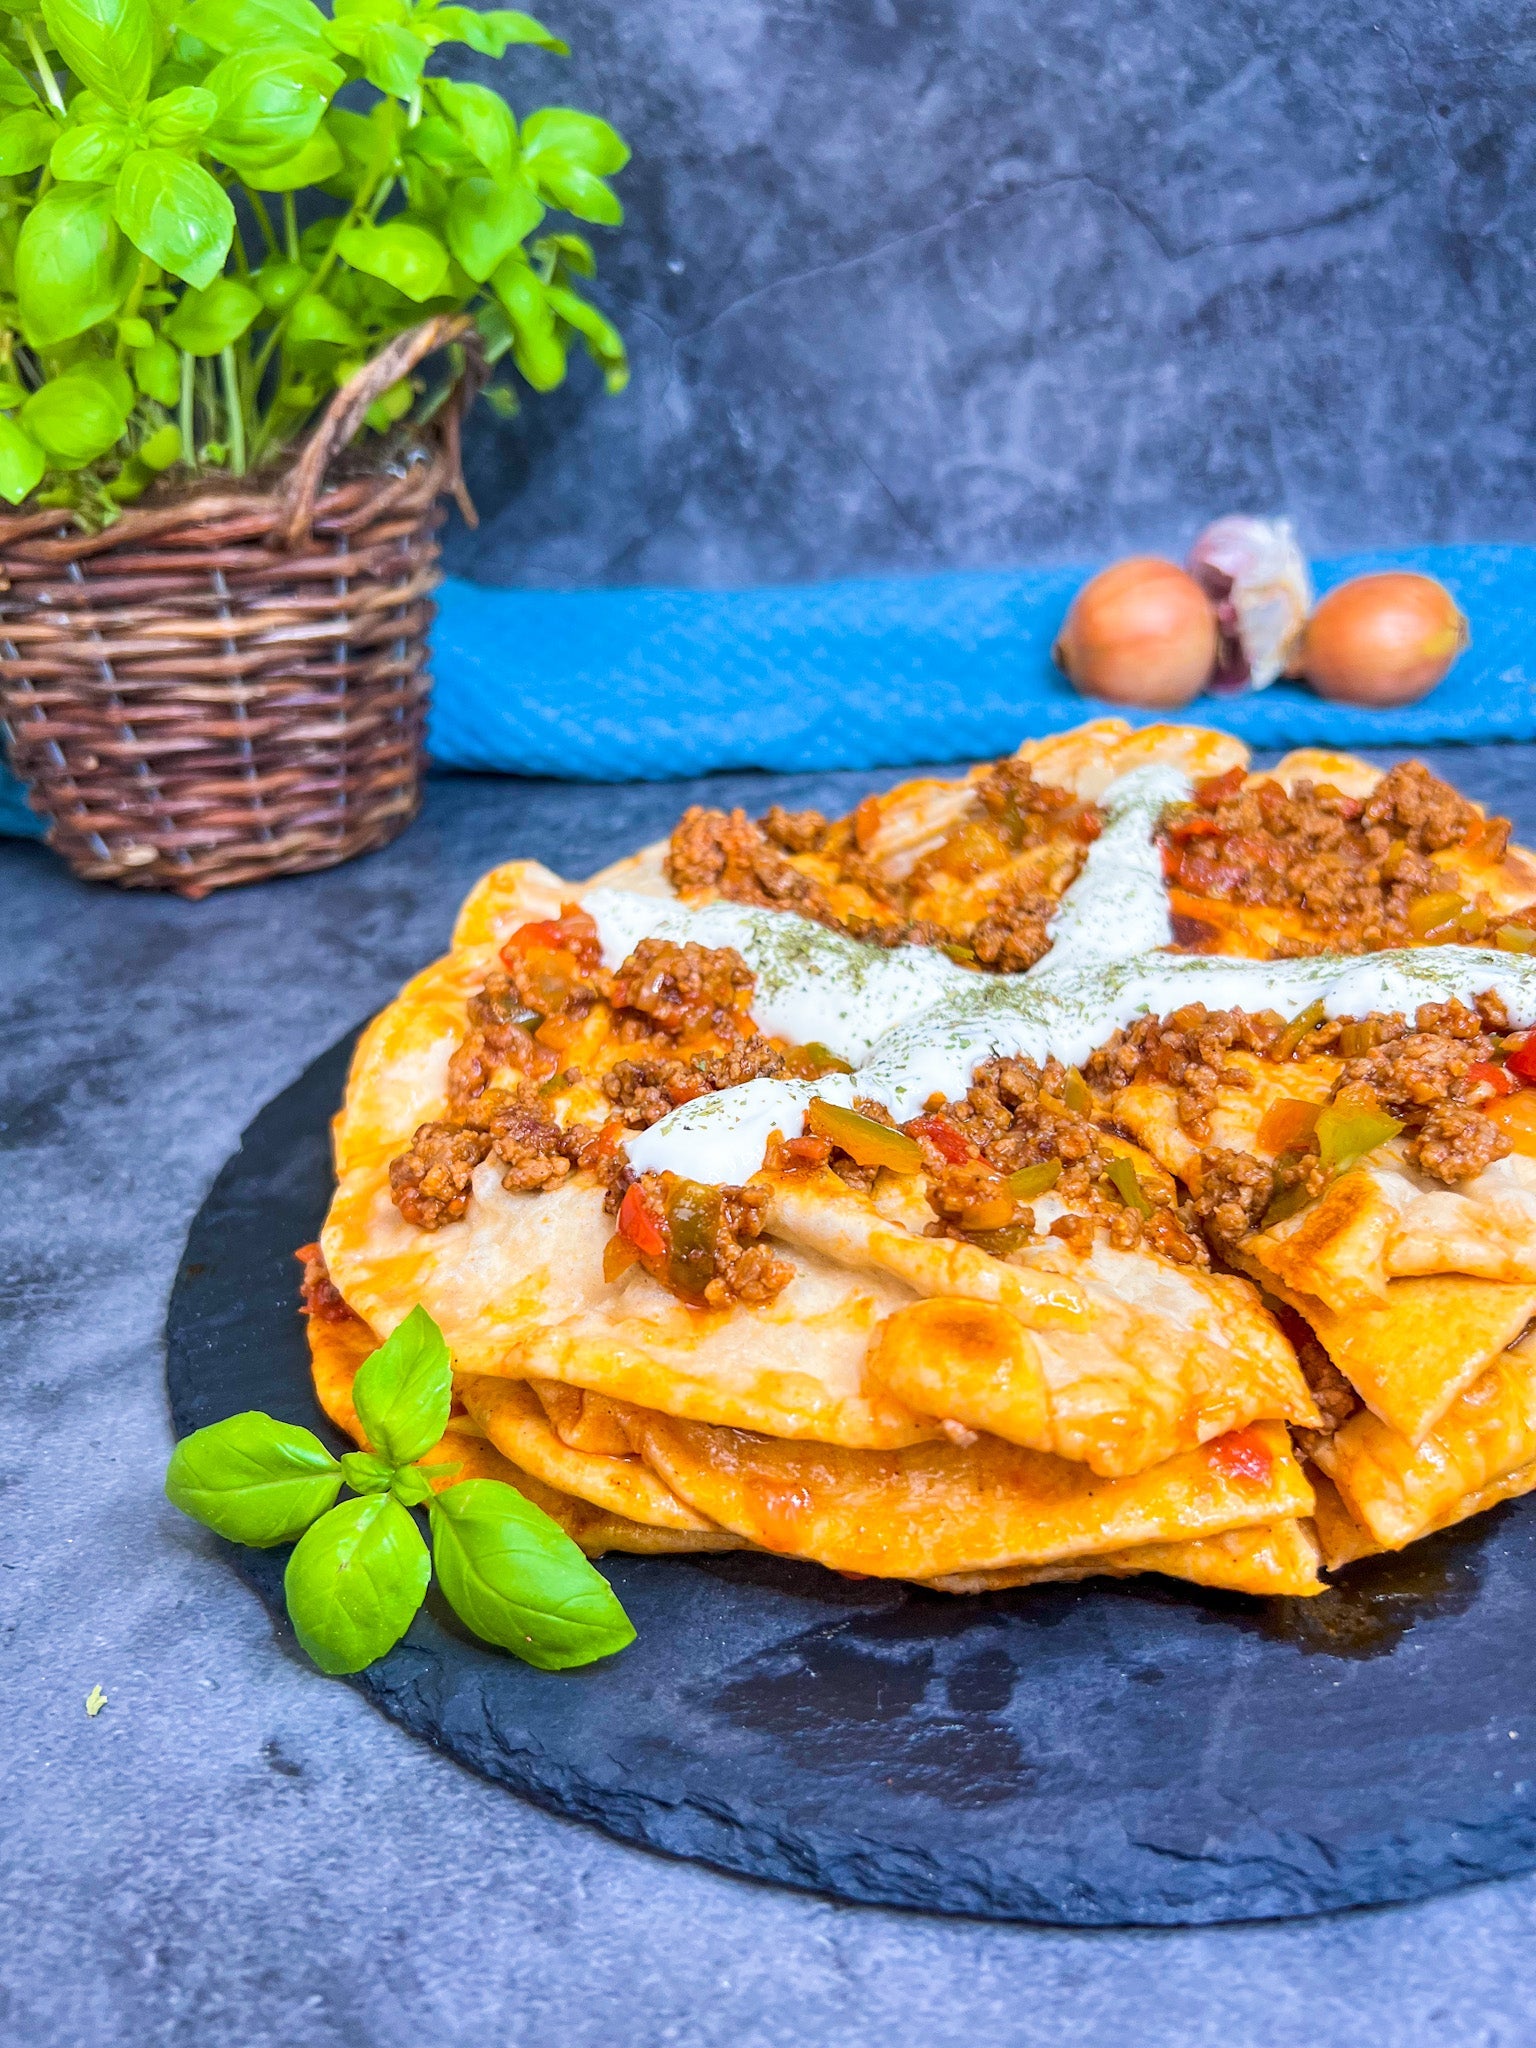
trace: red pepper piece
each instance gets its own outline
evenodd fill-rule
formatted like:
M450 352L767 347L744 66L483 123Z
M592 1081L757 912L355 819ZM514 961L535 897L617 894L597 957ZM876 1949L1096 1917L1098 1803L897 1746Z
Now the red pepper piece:
M1468 1080L1488 1085L1496 1097L1506 1096L1516 1092L1517 1084L1501 1065L1491 1062L1477 1061L1468 1068Z
M977 1149L959 1128L940 1114L925 1114L905 1127L911 1136L928 1141L948 1163L957 1164L977 1157Z
M1526 1083L1536 1084L1536 1032L1527 1035L1518 1048L1509 1054L1505 1063L1506 1071Z
M1238 794L1245 783L1247 770L1238 764L1219 775L1202 779L1196 783L1194 791L1195 801L1207 808L1213 808Z
M667 1246L656 1219L652 1215L638 1184L627 1189L618 1213L617 1229L640 1253L660 1258L666 1254Z
M502 947L504 962L507 951L529 954L543 952L570 954L581 973L590 974L601 966L601 941L595 922L587 912L572 904L564 906L561 918L527 923L515 930Z

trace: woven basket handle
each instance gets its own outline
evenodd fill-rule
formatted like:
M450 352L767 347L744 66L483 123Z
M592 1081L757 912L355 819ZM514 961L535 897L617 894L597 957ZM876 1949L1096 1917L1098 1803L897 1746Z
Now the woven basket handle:
M398 336L337 391L291 469L282 491L286 511L275 537L290 550L308 541L321 488L330 464L359 430L370 405L433 351L452 342L468 343L466 372L444 410L444 440L450 464L449 485L469 525L478 523L464 484L460 463L460 424L463 412L485 380L485 364L474 323L467 315L439 315Z

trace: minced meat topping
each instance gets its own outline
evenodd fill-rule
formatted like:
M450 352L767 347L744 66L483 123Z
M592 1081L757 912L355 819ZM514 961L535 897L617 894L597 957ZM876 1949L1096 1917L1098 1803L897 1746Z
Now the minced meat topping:
M1470 1179L1512 1149L1504 1128L1482 1112L1488 1097L1506 1093L1507 1015L1492 995L1395 1014L1327 1020L1319 1003L1300 1018L1190 1006L1118 1031L1077 1070L1019 1057L986 1060L961 1098L936 1097L899 1128L881 1103L819 1104L803 1135L769 1142L770 1173L833 1175L869 1194L887 1167L922 1189L929 1235L965 1240L1001 1258L1047 1237L1086 1257L1100 1240L1201 1266L1320 1195L1354 1159L1340 1126L1398 1146L1414 1169L1448 1186ZM464 1218L483 1169L511 1194L542 1194L581 1174L598 1182L617 1225L604 1268L612 1279L636 1263L683 1300L702 1308L771 1303L795 1271L762 1237L768 1195L757 1185L719 1188L629 1167L624 1141L698 1097L760 1079L813 1078L843 1064L821 1047L795 1048L765 1035L752 1020L753 973L735 949L647 938L609 972L593 918L572 904L557 917L521 926L466 1003L464 1036L448 1062L445 1115L422 1123L389 1169L390 1194L405 1221L429 1232ZM922 815L884 814L874 798L843 820L775 807L755 822L742 811L689 810L671 837L666 871L677 890L790 911L880 945L937 944L979 971L1024 973L1049 950L1048 922L1101 824L1099 812L1010 759L994 765L915 856L909 839ZM1351 951L1431 936L1420 913L1446 879L1430 857L1454 846L1497 859L1508 832L1412 763L1357 800L1325 785L1249 782L1238 770L1198 786L1192 804L1171 807L1162 826L1165 866L1175 887L1209 899L1293 909L1317 935L1294 948ZM1250 1088L1254 1065L1295 1059L1331 1062L1327 1102L1282 1099L1284 1134L1236 1150L1215 1140L1223 1094ZM1114 1126L1116 1099L1130 1084L1168 1087L1201 1165L1187 1194ZM327 1314L327 1282L314 1281L311 1313ZM907 832L905 863L881 854Z
M1274 1013L1209 1012L1197 1004L1165 1017L1145 1018L1112 1039L1088 1061L1085 1078L1113 1104L1117 1090L1134 1083L1158 1082L1175 1090L1180 1124L1202 1150L1200 1187L1192 1195L1193 1208L1217 1245L1234 1245L1270 1217L1281 1198L1310 1199L1321 1194L1331 1178L1304 1103L1294 1104L1303 1120L1273 1163L1211 1143L1211 1119L1219 1089L1249 1089L1252 1071L1228 1058L1236 1049L1271 1061L1329 1055L1338 1065L1328 1103L1310 1105L1312 1124L1325 1106L1351 1117L1383 1116L1403 1132L1405 1157L1425 1176L1452 1185L1473 1177L1512 1149L1508 1136L1483 1113L1482 1104L1511 1085L1502 1077L1508 1014L1491 991L1470 1008L1456 1001L1420 1005L1411 1024L1399 1013L1288 1024Z
M1025 971L1047 952L1046 922L1100 828L1099 812L1067 791L1035 782L1026 765L1010 757L993 765L935 845L897 876L869 856L881 822L877 799L845 818L831 821L815 810L791 812L775 806L756 822L743 812L691 808L672 834L665 868L670 882L684 896L709 891L734 902L791 911L855 938L884 946L918 944L945 946L979 969L1009 973ZM1042 848L1058 856L1041 864Z
M1283 908L1298 915L1309 935L1283 941L1278 952L1362 952L1429 939L1482 939L1489 923L1485 910L1463 901L1431 855L1457 847L1491 863L1503 857L1511 829L1506 819L1489 819L1421 764L1408 762L1392 769L1366 798L1346 796L1331 785L1298 781L1291 792L1267 778L1249 782L1240 768L1197 785L1192 803L1172 807L1162 826L1166 872L1172 887L1209 900Z

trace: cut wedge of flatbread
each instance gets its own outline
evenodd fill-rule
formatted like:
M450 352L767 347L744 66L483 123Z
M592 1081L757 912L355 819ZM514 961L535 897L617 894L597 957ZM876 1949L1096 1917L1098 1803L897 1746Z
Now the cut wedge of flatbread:
M1040 1565L1151 1542L1179 1541L1311 1513L1312 1496L1282 1424L1263 1423L1127 1479L1098 1479L1083 1466L983 1437L971 1445L927 1444L896 1452L854 1451L701 1426L647 1411L631 1422L631 1437L650 1466L698 1512L765 1549L807 1558L841 1571L926 1580L961 1573Z
M1536 1160L1514 1152L1452 1188L1414 1171L1398 1139L1382 1145L1298 1213L1244 1240L1244 1257L1287 1288L1315 1297L1339 1314L1380 1302L1393 1279L1461 1273L1494 1281L1536 1283ZM1343 1064L1325 1057L1270 1064L1238 1049L1227 1056L1228 1064L1248 1076L1248 1085L1219 1087L1210 1112L1208 1146L1273 1163L1274 1154L1259 1141L1264 1118L1282 1100L1325 1103ZM1180 1121L1177 1090L1159 1083L1138 1081L1114 1096L1113 1115L1162 1166L1189 1186L1199 1187L1201 1152Z
M742 1540L727 1532L702 1526L696 1517L692 1526L659 1526L638 1521L556 1487L510 1460L466 1419L454 1422L421 1462L446 1468L432 1483L436 1490L473 1478L488 1478L510 1485L552 1519L591 1558L613 1551L641 1555L672 1555L743 1548ZM374 1335L358 1319L334 1321L311 1317L308 1326L312 1376L318 1402L331 1421L362 1448L369 1448L351 1400L351 1385L358 1367L377 1345Z
M974 1594L1103 1576L1120 1578L1152 1573L1218 1589L1272 1597L1310 1597L1326 1590L1317 1573L1323 1552L1310 1518L1294 1518L1185 1542L1148 1544L1048 1565L944 1576L927 1582L932 1589L955 1594Z
M1356 1414L1335 1434L1316 1446L1313 1459L1335 1486L1352 1517L1384 1548L1397 1549L1444 1522L1459 1502L1498 1482L1536 1459L1536 1338L1528 1338L1500 1355L1443 1415L1432 1432L1415 1445L1366 1410Z
M1390 1281L1383 1300L1340 1316L1312 1297L1283 1287L1255 1263L1247 1270L1306 1320L1333 1362L1372 1412L1398 1434L1417 1444L1497 1357L1518 1340L1536 1314L1536 1287L1450 1275Z
M1310 1475L1316 1499L1313 1522L1325 1569L1332 1572L1363 1558L1382 1555L1389 1549L1352 1515L1331 1481L1315 1468ZM1451 1506L1420 1529L1413 1541L1418 1541L1536 1490L1536 1460L1458 1498Z
M922 1299L886 1319L869 1357L871 1374L917 1411L992 1432L1020 1445L1083 1461L1101 1475L1132 1474L1254 1419L1276 1417L1307 1423L1316 1412L1289 1345L1245 1283L1099 1243L1085 1260L1053 1240L1003 1261L956 1240L928 1238L897 1227L829 1175L775 1186L769 1214L785 1242L814 1249L850 1267L897 1272Z

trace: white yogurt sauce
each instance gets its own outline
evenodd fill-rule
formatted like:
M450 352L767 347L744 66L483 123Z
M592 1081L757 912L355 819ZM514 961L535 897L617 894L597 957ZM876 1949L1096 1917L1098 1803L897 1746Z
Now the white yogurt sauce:
M877 1041L895 1025L932 1008L948 992L974 980L973 974L930 946L884 949L850 939L795 914L718 902L695 908L605 888L588 891L580 900L597 924L606 968L616 969L643 937L736 948L755 975L752 1015L761 1030L797 1045L818 1043L851 1064L861 1064Z
M739 1186L761 1167L770 1134L776 1130L786 1137L801 1134L807 1105L815 1097L851 1105L855 1090L850 1076L833 1074L818 1082L760 1079L699 1098L626 1141L626 1154L635 1171L671 1171L691 1180Z
M1049 928L1053 949L1034 971L1038 974L1101 962L1118 961L1171 944L1172 932L1161 854L1153 835L1166 804L1190 799L1192 784L1182 772L1155 762L1131 772L1110 785L1101 802L1106 822L1073 883L1064 894Z
M858 1070L812 1082L757 1080L689 1102L626 1143L629 1160L639 1171L671 1171L702 1182L740 1184L761 1166L769 1134L799 1135L812 1097L848 1104L858 1095L882 1102L900 1122L919 1112L931 1095L960 1096L979 1063L996 1056L1080 1064L1118 1028L1197 1000L1214 1009L1299 1011L1320 998L1329 1017L1412 1010L1424 1001L1470 1000L1490 988L1503 999L1514 1025L1536 1024L1536 957L1462 945L1272 962L1169 954L1169 912L1154 829L1165 803L1188 798L1188 779L1157 763L1120 778L1101 799L1107 822L1051 922L1052 951L1027 975L980 975L928 947L883 949L853 941L790 913L715 903L697 909L608 889L591 890L581 900L599 926L606 966L616 967L644 936L738 948L757 977L751 1014L762 1030L796 1044L820 1043Z

